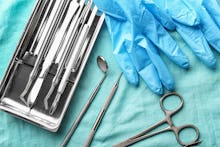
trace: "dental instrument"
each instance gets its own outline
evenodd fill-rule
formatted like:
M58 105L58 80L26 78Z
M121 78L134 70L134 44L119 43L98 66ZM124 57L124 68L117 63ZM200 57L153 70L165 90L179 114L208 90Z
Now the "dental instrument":
M101 122L101 121L103 118L107 109L110 104L112 99L115 94L117 89L118 89L120 78L121 80L122 74L123 73L121 73L116 82L113 86L108 97L107 98L98 116L92 128L86 141L84 145L82 146L87 147L89 147L96 132Z
M39 41L46 36L45 35L43 32L45 32L48 27L47 27L51 22L51 16L49 15L54 15L54 13L53 9L56 9L57 5L56 6L56 1L54 0L51 1L49 0L49 5L44 7L48 7L47 8L44 13L47 15L43 15L42 23L40 24L39 29L36 33L36 35L31 46L29 51L28 52L28 53L33 55L36 56L39 54L40 50L40 48L36 46L39 46L37 45L43 42Z
M88 1L87 5L86 6L82 11L82 13L79 19L77 21L76 19L76 24L72 26L71 30L69 35L70 35L66 41L63 46L63 53L60 53L60 56L58 56L55 62L55 63L59 64L58 65L57 71L52 81L51 87L50 88L45 98L44 99L44 105L46 110L48 110L48 101L51 96L53 93L55 88L59 82L65 68L66 63L68 60L69 56L71 56L72 50L74 50L73 46L74 42L77 42L77 34L81 33L81 29L83 26L83 24L81 23L84 23L87 17L87 16L92 4L92 1ZM81 24L82 26L78 26Z
M23 58L22 57L25 53L26 52L31 55L37 55L39 50L37 51L35 51L36 45L38 44L39 40L41 37L47 23L50 15L55 5L55 0L50 0L42 1L44 0L39 0L36 8L32 16L35 16L39 12L38 17L31 17L30 24L32 24L32 25L29 25L28 28L31 28L33 33L34 33L35 29L32 28L36 28L34 27L39 26L39 29L37 29L36 34L32 42L33 42L29 50L28 51L22 50L20 53L19 58ZM24 42L31 39L32 36L30 36L31 32L29 32L29 34L27 34L27 37L22 40ZM40 21L42 23L35 23L35 25L32 23ZM29 44L25 44L25 46L23 46L24 48ZM28 32L25 32L26 35L26 33Z
M72 15L69 15L70 3L77 0L62 1L66 3L63 16L60 16L61 22L52 25L58 25L54 34L48 41L48 49L43 59L36 76L25 98L25 102L21 101L20 97L27 85L30 74L34 67L35 63L40 51L40 47L46 38L46 32L51 33L54 31L48 32L49 25L54 18L54 15L57 11L60 0L37 0L34 8L21 37L0 85L0 109L34 124L42 128L52 132L58 131L74 93L75 93L79 84L82 75L92 51L95 42L97 38L103 23L105 14L97 13L81 50L78 57L76 71L72 72L68 80L68 83L60 99L61 99L55 113L51 116L44 106L44 100L50 88L53 79L57 72L58 63L65 53L68 46L72 48L66 58L61 76L59 79L59 83L70 59L75 45L81 33L84 26L88 21L94 5L91 5L91 9L87 7L87 0L78 0L77 1L79 5L81 1L84 1L82 5L78 9L76 15L78 16L76 20L74 16L67 32L59 32L63 30L66 20ZM30 93L36 83L38 77L43 73L42 70L46 71L43 83L36 99L30 108L26 103L29 98ZM50 107L54 99L57 89L59 85L57 85L53 93L49 102ZM49 67L49 58L50 57L51 67L45 68L47 63ZM21 6L19 2L16 6ZM27 7L22 4L22 8ZM78 10L82 7L82 11ZM56 42L59 47L54 44ZM53 45L57 48L52 48ZM47 14L48 18L45 18ZM68 39L72 37L72 40ZM51 50L54 50L53 54ZM16 65L18 65L16 69Z
M51 108L49 112L52 115L55 111L56 109L61 96L63 93L66 87L69 77L71 73L72 72L76 72L77 65L80 53L83 52L84 54L85 50L81 50L85 42L86 38L95 18L96 14L98 10L99 9L95 6L92 11L92 12L88 21L83 27L82 31L76 44L73 50L73 52L70 59L68 63L65 71L58 88L57 93L53 102ZM84 49L86 49L85 47Z
M46 24L45 29L48 31L44 31L42 35L46 37L42 37L39 42L40 46L39 44L36 48L37 51L39 48L39 53L37 56L34 67L32 71L29 76L28 81L24 90L20 96L20 100L24 100L37 76L40 69L40 67L48 51L52 38L54 38L54 35L57 30L60 23L62 19L61 19L65 12L65 10L68 5L68 0L60 0L58 4L58 6L57 10L53 9L54 13L55 13L54 15L50 15L51 21L51 22ZM28 107L32 107L32 106L31 102L30 104L26 103Z
M53 7L54 7L54 2L56 1L49 1L44 2L41 0L42 1L38 1L37 5L34 11L33 12L32 16L34 16L38 13L40 13L40 14L37 18L35 17L31 17L32 19L30 21L30 25L27 26L27 28L31 28L33 27L32 23L36 21L41 19L41 15L43 17L42 20L42 21L39 26L39 30L36 32L36 36L34 38L33 43L29 51L25 51L28 56L28 54L34 56L38 54L38 52L34 50L33 44L37 44L37 41L41 36L46 24L48 21L48 19ZM16 58L16 63L13 70L12 75L10 78L9 82L6 87L8 88L11 87L12 82L15 75L17 69L19 65L23 64L22 57L24 53L22 50L19 56L21 57ZM23 44L27 39L30 40L28 33L28 32L23 33L26 34L28 36L25 41L24 37L22 40ZM23 98L21 98L22 102L24 102L26 105L26 100ZM46 14L43 14L44 13Z
M76 0L71 1L71 2L67 12L66 17L60 29L57 34L53 43L51 46L49 51L42 66L42 69L38 77L28 95L27 102L28 105L32 105L33 106L36 100L42 86L43 82L47 75L50 69L61 49L61 47L63 43L66 38L68 30L69 30L70 24L75 16L79 7L79 5Z
M107 75L108 66L107 61L103 58L105 57L99 56L97 58L97 63L100 70L101 68L101 70L104 74L104 75L101 80L93 91L89 98L87 102L84 106L82 110L77 118L68 132L65 137L63 141L60 146L61 147L65 147L69 141L72 135L75 131L79 124L89 107L93 101L99 90L100 90L101 86L105 79Z

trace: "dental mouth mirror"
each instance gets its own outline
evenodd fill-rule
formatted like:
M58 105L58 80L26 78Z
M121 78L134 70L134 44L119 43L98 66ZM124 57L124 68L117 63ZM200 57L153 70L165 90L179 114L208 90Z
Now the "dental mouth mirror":
M84 106L82 110L77 118L68 132L64 139L64 140L60 146L61 147L65 147L69 141L72 135L75 131L81 120L85 114L95 97L101 87L101 86L105 79L107 75L108 67L107 61L106 61L104 57L100 56L98 56L97 59L97 63L99 68L104 74L103 78L101 80L93 91L89 98L87 102Z
M97 58L97 63L100 69L106 74L106 73L108 69L108 65L105 59L103 58L105 57L99 56Z

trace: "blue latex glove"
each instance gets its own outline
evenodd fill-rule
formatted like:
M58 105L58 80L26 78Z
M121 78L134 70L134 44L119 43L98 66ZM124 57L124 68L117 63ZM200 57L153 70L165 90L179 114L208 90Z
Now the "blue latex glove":
M218 2L215 0L210 1L206 0L202 0L204 1L200 1L200 5L202 4L206 9L212 18L218 26L220 29L220 12L219 14L220 6L219 7Z
M189 64L188 59L170 36L163 27L164 27L170 30L174 30L175 26L170 17L161 11L155 9L158 15L159 21L157 21L153 15L148 11L147 7L143 4L141 0L130 1L124 0L104 0L95 0L95 4L104 12L106 13L106 21L111 37L113 45L113 52L125 76L130 83L137 85L139 80L138 75L142 76L141 77L152 91L158 94L163 94L163 86L169 90L174 90L174 81L169 71L164 63L161 59L159 55L158 50L159 49L171 59L176 64L183 68L188 68Z
M220 23L219 24L220 10L218 5L215 0L210 1L204 0L172 0L174 1L166 0L152 0L144 0L151 12L153 12L154 8L150 9L149 3L157 3L158 7L164 10L173 20L176 26L177 31L191 48L195 55L200 58L202 62L211 68L216 68L216 60L209 46L210 45L220 53L220 31L218 27Z

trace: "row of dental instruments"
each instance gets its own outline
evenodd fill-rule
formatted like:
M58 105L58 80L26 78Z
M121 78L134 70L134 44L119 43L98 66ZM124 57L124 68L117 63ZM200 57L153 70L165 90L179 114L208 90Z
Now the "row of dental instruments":
M58 57L56 61L57 64L58 62L58 66L56 74L52 81L52 83L48 93L47 94L44 100L45 109L48 109L48 101L54 91L54 90L59 82L60 82L60 77L62 76L64 68L66 67L66 63L68 60L69 53L70 54L72 54L72 47L74 51L75 49L73 45L73 40L76 39L76 35L75 35L78 28L73 25L72 30L72 32L68 35L70 35L69 40L67 40L64 44L64 53L60 55L63 55L59 57ZM87 5L82 12L82 15L85 15L85 10L87 13L87 6L88 7L90 7L90 4L87 4ZM78 23L79 25L80 19L79 17L77 21L76 19L76 23ZM72 56L71 57L72 59Z
M60 52L62 52L61 48L60 47L63 43L66 37L70 22L71 22L72 18L69 14L71 14L75 15L76 12L78 8L78 3L72 1L69 7L69 9L67 13L67 17L64 21L52 45L51 44L51 48L48 53L48 54L45 59L44 63L43 63L41 71L34 85L29 94L28 97L27 101L29 105L32 105L37 98L38 94L40 90L44 80L47 75L52 64L54 64L55 60Z
M122 73L121 73L118 78L117 80L112 87L112 88L109 95L108 96L98 116L89 134L87 139L86 140L85 144L82 146L86 147L89 147L99 126L100 125L103 118L107 110L107 109L109 106L118 88L120 80L122 76Z
M92 0L89 0L85 6L85 0L65 0L57 1L53 0L48 2L48 6L45 11L46 15L42 18L42 22L36 36L33 41L31 48L27 53L37 57L32 71L29 76L28 81L25 88L21 94L20 98L28 107L32 108L35 104L41 90L43 84L52 66L55 65L57 68L54 76L52 80L50 88L44 99L44 106L45 110L49 110L49 106L48 102L54 92L55 94L55 98L48 113L52 115L55 111L62 95L69 81L68 80L72 72L77 72L79 66L81 62L88 45L90 37L88 37L91 27L95 19L98 10L96 6L92 7ZM89 11L92 9L92 12Z
M69 105L77 88L84 70L85 70L90 54L92 53L93 47L101 29L105 16L104 14L98 11L92 0L36 0L35 6L25 28L1 83L0 84L0 109L52 132L56 132L59 128Z
M44 4L43 2L45 1L42 0L38 1L38 2L34 12L33 16L38 14L36 13L39 11L41 12L39 18L42 17L42 21L39 26L39 30L37 31L34 39L30 49L28 49L30 50L25 52L25 55L37 56L39 51L35 49L36 44L38 44L39 40L42 36L42 34L44 30L47 23L50 15L52 10L54 7L55 1L53 0L54 1L47 0ZM10 87L12 83L13 80L12 80L15 75L17 69L19 65L19 64L23 64L23 61L20 59L16 58L16 63L11 77L8 84L7 83L7 87ZM27 104L26 101L22 95L21 95L20 99L26 104ZM34 22L34 21L33 17L30 21L31 22L30 24ZM43 5L42 9L40 9L40 6L42 3ZM20 56L24 55L23 54L21 51ZM27 27L31 29L31 26L30 25ZM23 38L22 42L26 41ZM26 93L23 93L24 96ZM24 33L28 34L27 32ZM43 14L44 13L46 14ZM39 22L39 19L38 20Z
M41 37L37 46L36 45L35 53L37 50L37 58L33 69L29 76L27 85L26 86L20 97L29 107L32 107L32 105L26 102L25 98L27 95L32 86L32 85L36 78L40 69L40 67L49 49L50 44L51 46L51 41L54 37L54 35L58 28L58 24L60 24L61 20L62 16L63 17L65 9L68 6L67 1L68 0L61 0L58 2L57 0L55 3L55 8L56 8L57 5L57 9L55 9L53 9L51 13L47 23ZM27 100L28 102L30 101L28 100Z
M68 143L72 135L75 131L83 117L89 108L89 107L92 103L95 97L100 89L102 84L106 78L107 74L108 66L107 61L103 58L105 57L99 56L97 58L97 63L99 67L102 71L104 74L104 75L98 84L93 91L89 98L87 102L82 109L82 110L79 115L74 122L64 139L60 146L63 147L65 147Z
M56 109L61 96L63 93L66 87L69 77L72 72L76 72L77 70L77 63L79 56L81 52L86 52L83 50L81 50L88 34L90 28L93 22L98 9L97 9L96 5L93 9L93 10L88 21L83 27L78 39L77 38L76 44L72 45L74 46L74 49L72 53L71 52L71 57L69 60L67 65L63 76L58 87L55 98L54 102L52 104L51 108L49 112L51 114L53 114ZM57 85L56 81L55 83L54 81L54 85ZM50 87L54 87L56 86L52 86Z

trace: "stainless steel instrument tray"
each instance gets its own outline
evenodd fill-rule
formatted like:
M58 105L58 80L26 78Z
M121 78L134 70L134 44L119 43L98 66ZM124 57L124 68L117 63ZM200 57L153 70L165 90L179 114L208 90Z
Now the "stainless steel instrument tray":
M30 47L36 31L39 29L39 21L41 21L41 14L44 13L42 7L47 4L45 0L39 0L31 16L17 47L8 67L0 86L0 109L9 113L24 120L34 124L52 132L56 132L59 128L59 127L68 107L81 76L84 68L91 52L96 39L103 23L104 19L104 14L100 15L96 15L94 22L91 28L87 37L89 40L85 54L78 69L76 73L72 73L63 95L55 113L51 116L43 107L43 99L46 93L49 89L49 85L51 82L51 80L54 76L54 71L56 67L52 67L49 72L42 87L37 100L35 106L31 109L22 102L19 97L26 85L28 80L28 76L31 72L37 57L27 54L27 52ZM51 104L53 100L50 100L49 103ZM53 93L52 98L56 95Z

